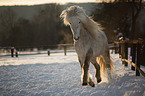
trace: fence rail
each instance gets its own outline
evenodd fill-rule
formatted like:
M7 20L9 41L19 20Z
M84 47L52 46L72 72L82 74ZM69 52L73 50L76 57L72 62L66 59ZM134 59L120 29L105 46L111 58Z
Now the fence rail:
M22 49L32 49L30 50L35 49L34 47L30 46L23 47L21 46L22 47L18 46L20 47L17 46L15 47L1 47L0 49L4 49L8 51L9 54L4 55L0 55L0 57L5 56L9 56L14 57L14 54L17 58L18 57L18 53L21 53L21 54L21 55L33 55L38 54L42 54L38 51L36 52L32 52L29 54L27 51L27 53L24 51L20 51ZM58 44L54 45L42 45L44 46L40 45L42 46L37 46L37 49L43 48L47 49L45 48L49 49L49 47L57 47L58 48L59 46L59 49L63 49L64 51L63 50L64 54L64 55L68 55L67 54L68 51L71 52L73 51L74 53L74 50L67 50L68 47L73 47L73 44ZM53 53L55 52L53 50L47 50L47 52L45 52L45 54L51 55L49 54ZM42 53L43 54L44 54L44 52ZM24 53L22 54L22 52ZM57 51L58 53L58 50Z
M135 44L143 44L145 41L145 40L124 40L119 42L115 42L113 43L120 44L126 43Z
M116 42L112 45L109 45L110 50L111 49L115 49L115 53L119 53L119 55L122 59L122 64L125 64L123 65L128 66L128 63L132 64L131 65L131 69L134 70L135 70L136 67L136 76L140 76L140 72L145 78L145 74L140 68L141 63L144 63L142 62L141 61L141 47L144 42L145 44L145 40L123 40L125 41ZM67 55L67 47L72 46L74 45L72 44L56 44L58 45L53 45L51 46L55 46L63 48L64 52L64 55ZM14 49L14 47L5 47L2 49L11 49L11 57L14 57L14 51L17 58L18 56L17 50L16 52ZM130 53L131 57L132 55L132 61L129 61L128 58L128 52L129 54L128 50L129 46L131 50ZM50 55L52 51L48 50L47 53L49 55ZM45 47L50 47L51 45L46 46L45 44ZM43 47L42 45L41 47Z

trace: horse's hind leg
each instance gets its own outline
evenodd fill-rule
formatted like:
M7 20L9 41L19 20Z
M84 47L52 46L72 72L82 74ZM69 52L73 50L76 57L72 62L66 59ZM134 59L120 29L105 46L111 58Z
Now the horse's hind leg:
M107 51L102 55L104 59L106 64L106 68L110 68L109 69L111 68L110 63L111 63L109 51Z
M91 61L91 62L94 66L96 70L96 72L95 76L97 80L97 83L101 82L100 69L100 65L97 63L96 58L95 56Z
M111 79L112 78L111 73L111 61L110 57L109 50L105 52L106 53L102 55L105 61L107 70L108 78L109 79Z

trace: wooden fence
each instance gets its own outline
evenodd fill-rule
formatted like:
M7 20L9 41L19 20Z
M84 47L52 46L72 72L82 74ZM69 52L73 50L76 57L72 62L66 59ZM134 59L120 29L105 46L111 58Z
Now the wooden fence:
M128 66L128 62L129 63L132 65L131 68L133 70L135 70L136 67L136 76L140 76L140 72L145 78L145 74L140 68L141 63L143 63L141 59L142 58L141 53L141 47L142 45L145 41L143 40L123 40L125 41L116 42L115 41L114 46L111 46L110 44L109 48L111 49L115 49L115 53L119 53L119 57L123 58L122 59L122 64L125 64L123 65ZM52 46L62 47L64 50L64 54L66 57L67 51L67 47L72 46L74 45L72 44L57 44L59 45L54 45ZM128 49L129 47L131 51L130 52L131 58L132 56L132 61L129 61L128 58L128 52L129 54ZM10 47L11 51L11 57L15 56L14 55L14 48L13 50L14 47ZM50 50L49 49L47 54L49 55L51 54ZM18 56L18 55L17 51L15 51L16 52L15 54L17 58ZM50 45L49 46L45 46L45 47L49 47ZM117 45L119 46L116 46Z
M58 46L63 47L64 51L64 54L66 57L67 49L68 46L73 46L75 44L58 44Z
M18 53L19 49L33 49L33 47L32 46L22 47L18 46L20 47L1 47L0 49L4 49L9 50L11 57L15 57L14 56L18 57L19 53L18 55L19 51ZM38 49L45 47L45 48L54 47L58 47L64 50L64 54L66 57L67 53L67 48L73 46L73 44L58 44L56 45L48 45L42 46L38 46L37 45ZM27 53L25 54L26 53L20 55L30 55L41 54L39 52L37 53L30 53L32 54ZM53 50L47 50L47 52L44 53L46 54L47 53L49 56L52 52L53 54ZM5 55L8 56L10 55ZM69 51L70 53L70 50ZM71 49L71 51L72 51L72 50ZM57 50L57 52L58 52L58 51ZM61 52L62 52L62 51L61 50Z
M119 57L123 58L122 59L122 64L125 64L123 65L128 66L128 63L131 64L131 69L135 71L135 67L136 69L136 76L140 76L140 72L145 78L145 74L140 68L141 63L143 63L141 59L142 58L141 51L141 47L142 45L145 41L143 40L123 40L125 41L115 42L114 45L117 45L117 43L119 47L118 48ZM129 54L128 49L129 47L131 51L130 52L131 57L132 55L132 59L130 62L128 59L128 52Z

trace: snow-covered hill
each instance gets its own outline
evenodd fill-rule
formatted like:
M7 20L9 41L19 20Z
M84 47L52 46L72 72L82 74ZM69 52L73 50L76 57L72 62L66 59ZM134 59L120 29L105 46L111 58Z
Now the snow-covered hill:
M0 96L145 96L145 78L142 76L135 76L135 72L130 70L130 66L125 68L121 63L121 60L119 59L117 54L113 54L111 55L114 59L114 64L115 68L113 77L112 81L108 82L107 81L105 77L103 76L103 80L101 83L97 84L95 80L96 85L94 88L89 86L82 86L81 83L81 69L78 62L76 53L69 53L65 57L63 53L53 53L55 54L51 54L51 56L47 56L47 54L40 55L20 56L18 57L20 58L2 57L0 59ZM93 76L94 81L95 79L94 77L95 71L92 65L90 67L90 71ZM140 68L145 71L145 67L140 66L142 67Z

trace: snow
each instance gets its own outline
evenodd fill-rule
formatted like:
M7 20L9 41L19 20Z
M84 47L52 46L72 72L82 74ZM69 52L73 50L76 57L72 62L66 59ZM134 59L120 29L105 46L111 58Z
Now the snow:
M135 71L130 70L130 64L128 68L123 66L118 54L111 54L111 55L114 59L114 64L115 68L114 70L113 79L110 81L108 83L104 76L102 76L103 81L100 83L98 85L94 77L95 71L91 63L90 68L90 72L93 76L93 80L95 81L96 86L94 87L86 86L82 86L81 83L81 69L79 64L78 61L76 53L72 52L68 52L66 57L65 55L64 57L64 53L56 53L52 54L48 57L47 54L37 55L30 55L20 56L17 58L11 58L10 56L6 57L1 57L0 60L0 96L81 96L134 96L145 96L145 79L142 75L140 76L135 76ZM141 66L141 68L145 73L145 67Z

